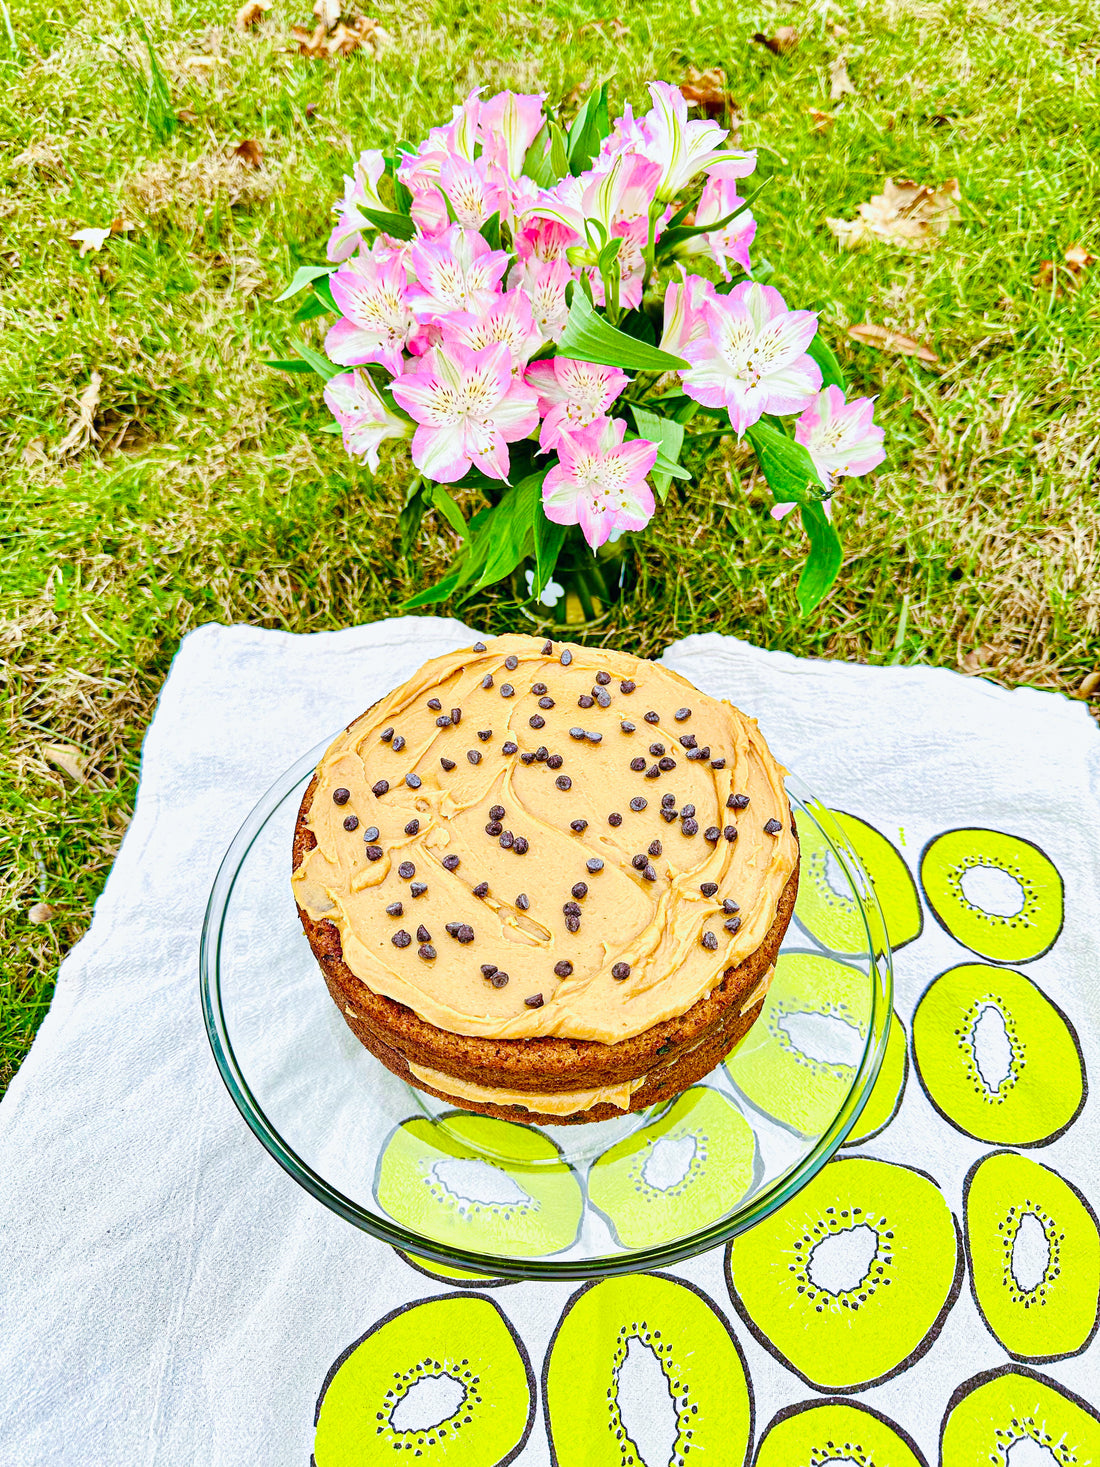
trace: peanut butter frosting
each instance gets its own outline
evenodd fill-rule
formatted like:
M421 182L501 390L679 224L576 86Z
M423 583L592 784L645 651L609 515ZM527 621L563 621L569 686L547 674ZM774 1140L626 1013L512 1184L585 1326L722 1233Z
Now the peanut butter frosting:
M686 1012L764 942L799 856L782 775L752 717L699 692L671 669L618 652L508 635L433 660L339 735L321 760L307 822L317 843L292 876L295 899L309 917L336 925L346 966L369 989L406 1005L427 1022L453 1033L503 1039L555 1037L615 1043Z

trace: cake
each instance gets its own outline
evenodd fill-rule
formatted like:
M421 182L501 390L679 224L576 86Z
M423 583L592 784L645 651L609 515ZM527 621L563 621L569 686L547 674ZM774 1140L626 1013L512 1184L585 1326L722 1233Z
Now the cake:
M758 1018L797 892L799 850L782 775L753 719L696 689L669 668L619 652L506 635L435 659L350 724L325 753L303 797L294 835L292 886L303 926L334 1002L354 1034L391 1072L444 1102L506 1119L553 1124L604 1120L669 1099L715 1068Z

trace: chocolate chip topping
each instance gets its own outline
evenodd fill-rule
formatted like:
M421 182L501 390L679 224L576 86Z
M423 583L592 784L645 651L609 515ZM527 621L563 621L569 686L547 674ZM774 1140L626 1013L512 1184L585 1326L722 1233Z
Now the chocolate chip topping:
M620 725L620 731L626 734L633 734L636 730L636 725L631 721L627 720L623 720Z
M424 924L420 924L417 929L417 940L422 943L431 941L431 934Z
M680 812L681 818L689 818L695 816L696 812L695 806L691 803L687 803L681 808Z
M717 842L721 835L720 829L716 826L710 826L704 832L704 839L713 844Z
M392 725L383 730L380 736L380 741L389 743L392 739L395 731Z
M584 709L588 709L594 706L595 701L589 694L582 694L578 699L578 706Z
M571 976L573 969L573 963L566 959L563 959L556 963L554 969L556 976L564 978Z
M534 1009L540 1008L544 1002L544 998L540 992L525 998L524 1002L527 1007Z
M502 754L508 756L514 755L518 749L518 745L514 742L510 740L503 743L501 749Z
M679 744L686 750L697 748L697 737L693 734L679 735Z
M495 964L488 963L480 965L480 970L485 978L491 978L493 974L499 972L498 968Z
M405 860L398 866L398 874L402 879L411 880L415 875L415 866L413 862Z
M640 772L644 770L646 766L646 762L644 757L638 756L631 760L630 767L634 772Z
M435 697L427 699L427 707L433 711L439 712L442 706L441 701Z
M738 833L736 827L732 825L726 825L723 829L722 833L727 842L733 842L737 837Z
M734 933L741 927L741 917L735 916L726 920L723 925L728 932Z
M384 779L379 779L372 787L372 792L376 797L380 797L387 793L390 787L388 781Z
M660 857L663 850L662 842L658 839L654 839L650 844L648 848L649 855L653 857Z
M442 858L442 866L447 870L452 872L458 869L459 865L461 864L460 859L456 854L450 854Z
M452 721L448 714L441 714L435 721L437 727L446 727L451 725Z
M477 730L477 736L480 742L488 742L492 737L492 729Z
M613 812L608 815L608 824L613 827L621 826L623 818L620 812Z
M510 671L515 670L518 666L518 657L512 654L506 657L504 665Z
M488 689L494 686L494 680L491 673L487 673L482 680L481 685L483 689Z
M514 843L513 849L515 854L521 856L527 853L529 849L529 843L526 837L521 836L517 836Z
M512 832L504 830L499 837L499 844L502 849L511 849L515 842L515 838Z
M717 950L718 944L718 939L715 933L708 930L703 933L701 939L701 944L706 950L711 951Z
M408 787L412 789L419 789L422 784L421 777L414 772L408 772L405 777L405 782Z
M457 707L450 710L451 723L456 726L461 722L462 716L462 709Z
M563 904L562 912L567 917L571 916L578 917L582 915L582 910L576 901L570 901Z
M347 803L350 797L350 791L346 788L340 787L333 791L332 799L335 804L341 806Z
M655 711L651 710L644 713L644 721L650 724L657 724L659 721L659 716Z
M642 871L648 863L647 858L644 854L639 853L632 857L631 864L635 870Z
M728 808L740 810L748 807L750 800L748 795L740 793L731 794L727 802Z
M570 891L573 898L579 901L586 897L588 893L588 885L581 881L574 884Z
M525 911L529 909L530 901L526 893L521 892L517 896L515 900L516 907Z
M611 972L613 978L620 981L624 980L630 976L631 969L629 964L620 961L613 965Z
M376 826L369 826L363 833L363 839L368 842L372 842L377 840L379 836L379 828Z
M460 944L466 945L472 942L475 936L474 930L470 925L462 923L458 925L457 929L453 935Z
M571 789L572 783L570 776L562 774L558 776L555 781L557 788L563 791L567 791Z
M610 675L605 671L601 670L596 673L595 678L595 682L601 686L605 686L609 684L611 680Z
M403 905L400 901L391 903L385 908L387 915L394 917L399 917L403 915Z
M587 827L589 822L585 819L581 818L570 821L570 828L577 833L582 833Z
M656 763L655 763L646 770L645 777L649 779L655 779L659 777L661 771Z
M658 767L663 772L670 772L677 767L676 762L671 756L664 756L658 762Z
M545 720L540 714L536 714L530 717L529 722L530 727L537 730L542 729L545 725Z
M630 694L634 692L636 688L636 683L630 679L625 679L620 684L620 691L624 694Z
M726 761L723 757L718 759L712 759L710 762L711 768L715 770L720 770L725 768Z
M342 823L345 830L351 832L357 829L359 822L358 817L354 814L349 814L344 819Z
M441 757L440 762L443 769L447 772L452 771L456 766L454 761L445 757Z
M499 970L494 973L490 979L492 986L498 989L503 988L509 981L509 975L505 972Z
M700 890L704 897L710 898L716 894L718 889L718 884L712 881L708 881L701 884Z
M604 868L604 863L602 859L598 857L591 857L586 862L586 867L589 872L594 874L600 871Z
M692 837L697 834L699 829L698 822L692 818L688 818L683 821L681 828L683 836Z
M559 661L564 666L570 665L573 659L571 651L568 649L564 649L560 655Z
M651 881L656 881L657 877L657 873L655 869L651 864L647 864L643 872L644 879Z
M692 709L686 707L682 707L675 711L674 717L676 721L683 722L691 716Z
M411 945L412 939L409 933L403 929L400 929L392 935L391 940L392 944L397 948L402 949Z
M478 653L483 653L487 650L485 642L478 641L473 644L472 650Z
M767 821L763 828L765 833L774 836L779 834L783 828L781 822L773 817Z
M666 807L661 809L660 813L665 822L670 824L674 822L678 817L677 813L673 805L672 807Z
M544 694L548 691L546 683L536 682L531 685L531 693L537 696Z
M602 740L603 736L601 732L588 730L585 734L585 740L593 744L599 744Z
M661 802L662 808L673 808L676 804L676 798L674 794L670 793L665 793L662 797Z
M368 860L373 862L382 858L383 852L380 846L371 844L366 846L365 851Z
M503 827L499 820L493 819L485 827L486 834L494 837L498 836L502 833Z
M585 736L585 730L579 726L572 726L569 730L569 736L575 740L583 740Z
M565 920L565 924L568 931L572 934L576 934L580 928L580 918L573 914L569 914Z
M601 708L606 708L610 706L611 702L610 696L604 689L595 689L593 696Z
M546 710L552 709L555 705L554 699L548 696L544 696L539 699L539 707Z
M403 735L396 735L392 741L392 749L396 752L400 752L406 747L406 741Z
M631 810L637 813L644 811L647 807L648 802L643 796L635 796L629 802Z
M725 913L731 913L738 912L740 908L738 903L730 898L725 898L722 903L722 908Z
M418 956L425 961L431 961L435 959L437 955L434 947L430 944L422 944L418 949Z
M546 761L547 769L556 770L561 768L564 762L563 757L559 754L551 754Z
M649 746L649 753L654 756L662 756L666 754L666 747L663 743L655 742Z
M510 699L514 694L514 687L510 684L506 683L501 685L500 690L500 694L503 698Z
M553 654L553 646L552 641L548 639L545 643L542 649L542 653L544 656Z
M489 891L489 886L487 882L483 881L472 889L472 894L476 897L480 899L488 895Z
M481 751L474 749L467 750L467 760L473 765L480 764L482 757Z
M427 890L427 884L422 882L413 881L410 886L410 892L413 898L417 898L424 894Z

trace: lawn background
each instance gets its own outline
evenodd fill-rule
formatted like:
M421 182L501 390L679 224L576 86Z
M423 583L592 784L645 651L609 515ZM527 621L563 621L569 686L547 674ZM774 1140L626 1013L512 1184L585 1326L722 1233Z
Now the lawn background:
M793 593L803 550L795 519L777 527L743 452L729 439L663 507L637 550L637 590L585 639L656 655L678 635L715 629L796 653L882 663L930 663L1075 694L1100 662L1100 363L1095 270L1042 272L1075 244L1097 253L1100 32L1089 0L728 6L709 0L656 0L616 8L558 0L389 4L367 10L391 37L382 50L328 63L300 57L288 30L311 21L307 0L276 0L261 25L238 33L232 5L143 5L160 81L126 7L0 6L0 550L0 675L5 709L0 736L0 1091L7 1085L47 1008L60 957L84 931L134 804L141 739L180 636L209 619L309 632L384 616L438 575L456 541L432 515L407 555L396 530L405 471L398 459L376 481L325 434L318 380L269 372L259 359L286 355L295 329L273 300L298 264L322 259L332 197L360 148L420 136L474 85L574 96L606 78L616 105L644 106L646 78L681 79L687 66L726 68L744 145L762 148L774 177L758 207L758 246L791 306L815 309L854 386L878 396L890 456L880 473L844 486L837 509L847 555L837 588L812 617L800 620ZM963 217L934 250L913 254L888 245L842 253L824 217L850 217L891 175L932 184L959 178ZM845 337L861 321L881 324L933 345L939 366L875 352ZM485 593L462 609L465 620L491 633L530 625L506 593ZM135 226L81 258L68 236L118 218ZM800 42L780 57L750 38L794 25ZM830 68L843 55L856 93L830 101ZM258 169L234 156L245 139L261 144ZM834 114L821 132L807 109Z

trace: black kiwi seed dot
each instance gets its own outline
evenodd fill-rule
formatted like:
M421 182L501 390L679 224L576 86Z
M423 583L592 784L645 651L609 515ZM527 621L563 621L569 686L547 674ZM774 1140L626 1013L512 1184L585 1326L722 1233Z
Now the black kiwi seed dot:
M587 828L589 822L585 819L581 818L570 821L570 827L574 832L581 833Z
M461 864L460 859L456 854L450 854L444 857L441 864L447 870L452 872L458 869L459 865Z
M454 761L445 757L441 757L440 762L443 769L447 772L452 771L456 766Z
M676 711L674 717L676 721L684 721L691 716L691 709L686 707L682 707Z
M505 972L497 970L489 980L494 988L502 988L507 985L510 976Z
M662 842L658 839L654 839L648 848L649 855L653 857L660 857L663 849Z
M620 812L613 812L608 815L608 824L613 827L621 826L623 817Z
M506 657L504 666L509 670L515 670L518 665L518 657L513 654Z
M350 814L344 818L342 823L345 830L350 832L357 829L359 822L358 818L355 814Z
M386 913L392 917L399 917L403 915L403 906L401 902L394 902L386 906Z
M732 825L726 825L723 829L722 833L727 842L731 842L737 838L738 833L736 827Z
M718 940L716 934L708 930L702 934L701 943L704 948L709 951L713 951L717 949L718 945Z
M613 966L611 971L614 979L619 980L624 980L629 977L631 972L630 965L624 962L618 962Z
M390 787L388 781L384 779L379 779L372 787L372 792L376 797L380 797L389 791Z
M567 666L573 661L571 650L565 649L561 652L559 660L562 665Z
M418 949L418 956L425 961L430 961L434 960L437 954L435 948L430 944L422 944Z
M521 910L528 911L530 904L530 900L526 893L520 892L515 899L515 905Z
M770 835L778 835L783 829L781 822L773 817L764 826L764 832Z
M571 789L572 781L569 776L564 774L558 776L555 781L557 788L564 791Z
M524 1002L527 1007L534 1009L540 1008L544 1002L543 996L540 992L525 998Z
M373 862L381 859L383 853L381 847L373 844L368 844L365 849L365 852L368 860Z
M572 897L579 901L586 897L588 892L588 885L582 881L575 883L571 889L571 893Z
M650 710L644 714L644 720L651 725L659 723L659 716L656 711Z
M420 827L420 823L418 819L414 818L408 822L404 828L404 833L411 836L416 835L419 831Z
M417 929L417 940L420 942L427 942L431 941L431 934L424 924L420 924Z
M409 861L403 861L398 868L398 873L401 878L409 880L415 875L415 866L413 862Z
M408 947L411 943L412 939L409 933L403 929L399 929L391 938L392 944L399 949Z
M708 898L713 897L719 888L716 882L708 881L701 884L700 890L703 895Z
M341 806L347 803L350 797L350 791L342 787L333 791L332 797L335 804Z
M720 837L721 832L717 826L710 826L704 832L704 838L712 844L717 842Z
M381 741L389 743L392 739L395 731L393 727L391 726L382 731L380 735Z
M564 978L570 976L573 971L573 964L568 960L563 959L556 963L554 969L554 973L558 976Z
M630 809L638 814L646 809L648 802L643 796L635 796L630 801Z
M433 711L437 712L441 710L442 705L440 699L433 697L427 701L427 707Z

